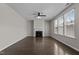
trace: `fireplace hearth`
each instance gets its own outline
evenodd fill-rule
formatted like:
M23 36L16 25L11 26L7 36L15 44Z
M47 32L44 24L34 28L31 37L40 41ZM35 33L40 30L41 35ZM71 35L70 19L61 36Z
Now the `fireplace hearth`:
M35 36L38 37L43 37L43 35L42 31L36 31L36 32Z

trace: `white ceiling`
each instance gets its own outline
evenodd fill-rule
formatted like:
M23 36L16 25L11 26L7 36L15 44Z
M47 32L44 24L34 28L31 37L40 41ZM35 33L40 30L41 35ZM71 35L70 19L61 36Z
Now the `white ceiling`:
M28 20L33 20L37 18L33 15L35 12L40 12L38 11L42 12L44 12L42 13L48 16L40 18L42 19L49 20L53 18L64 9L67 7L66 4L67 3L9 3L8 5L21 15L23 17Z

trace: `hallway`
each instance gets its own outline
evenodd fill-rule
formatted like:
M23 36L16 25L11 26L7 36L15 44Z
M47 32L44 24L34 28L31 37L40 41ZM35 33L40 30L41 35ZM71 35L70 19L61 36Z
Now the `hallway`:
M63 44L50 37L38 38L31 37L27 37L22 40L9 47L4 50L0 52L1 55L78 55L79 53L78 52Z

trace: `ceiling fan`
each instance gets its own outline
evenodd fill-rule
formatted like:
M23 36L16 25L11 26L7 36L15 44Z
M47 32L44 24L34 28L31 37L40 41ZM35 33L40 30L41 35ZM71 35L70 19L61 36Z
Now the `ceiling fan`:
M36 15L34 16L38 18L45 17L47 16L45 15L41 12L36 12L32 15Z
M41 16L45 17L47 15L41 14L39 11L37 15L37 16Z

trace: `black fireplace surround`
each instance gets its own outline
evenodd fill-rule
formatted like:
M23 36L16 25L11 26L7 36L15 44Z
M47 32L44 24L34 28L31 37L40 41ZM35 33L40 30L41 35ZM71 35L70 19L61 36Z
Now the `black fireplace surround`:
M42 31L36 31L36 32L35 36L38 37L43 37L43 35Z

